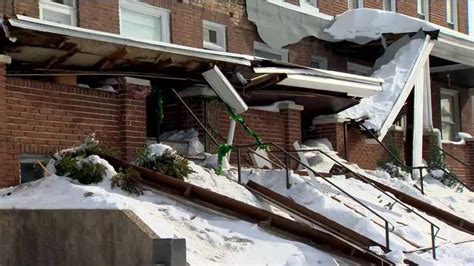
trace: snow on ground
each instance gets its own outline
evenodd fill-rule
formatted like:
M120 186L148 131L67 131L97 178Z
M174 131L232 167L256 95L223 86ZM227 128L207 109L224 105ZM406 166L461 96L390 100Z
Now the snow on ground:
M128 209L134 211L160 238L187 238L187 261L192 265L212 265L233 264L238 265L251 263L257 265L337 265L334 259L326 253L304 244L284 239L273 235L265 231L256 225L243 221L222 216L210 211L183 204L165 195L147 191L141 196L135 196L116 188L112 190L110 178L115 175L115 170L104 160L97 156L91 156L86 159L106 166L106 174L103 181L94 185L82 185L69 178L54 175L15 187L0 189L0 209L10 208L23 209ZM192 168L197 172L190 177L189 181L241 200L254 205L264 206L250 193L225 177L210 173L195 164L191 164ZM152 149L154 153L161 154L167 147L163 145L154 145Z
M179 130L169 131L164 133L160 136L160 140L167 142L174 148L183 152L184 154L193 156L204 152L204 148L203 144L199 140L199 132L193 128L187 130Z
M148 191L143 196L133 196L117 188L111 190L110 179L115 173L114 169L105 161L97 156L92 156L86 159L105 165L107 172L103 181L95 185L82 185L66 177L52 176L19 186L0 190L0 208L51 209L77 208L82 209L131 209L159 236L164 238L175 237L187 239L188 262L193 265L247 264L252 257L252 264L325 265L333 265L337 262L328 254L301 243L286 240L270 234L251 223L219 215L214 212L181 203L165 195ZM406 258L424 264L473 264L474 241L456 244L461 241L474 240L473 236L453 228L429 216L425 216L442 228L437 238L438 250L438 261L433 261L429 252L405 254L401 251L413 251L419 248L430 247L429 224L404 208L374 188L356 179L341 175L333 176L330 180L353 195L359 200L387 219L395 228L390 235L392 252L386 255L395 262ZM385 246L385 234L382 220L332 186L319 178L313 179L292 173L290 179L292 186L287 191L284 170L243 169L243 181L251 179L347 227L351 228ZM215 175L214 171L190 162L190 166L195 172L188 177L186 181L252 205L284 216L291 219L287 214L256 197L236 182L237 176L235 169L228 171L226 176ZM457 193L444 187L435 180L429 180L425 186L426 192L437 196L423 197L433 204L442 204L454 208L453 212L469 217L474 201L472 193ZM408 193L423 198L409 183L388 177L380 172L367 172L351 164L352 168ZM310 147L319 147L331 152L332 148L328 141L320 140L304 143ZM160 155L170 146L155 144L151 146L152 154ZM316 157L321 155L314 152L307 157ZM318 167L318 160L314 158L314 166Z
M285 170L257 170L253 169L244 171L244 180L252 180L292 199L296 202L366 236L379 243L385 245L384 221L334 187L319 178L314 179L292 173L290 180L292 185L290 189L286 189ZM426 247L431 247L430 224L404 207L393 200L375 188L357 179L342 175L333 177L329 180L345 190L386 219L395 227L390 236L392 253L386 255L392 259L399 260L404 252ZM445 187L436 180L428 180L425 185L426 190L431 196L422 196L418 190L405 181L391 178L383 171L366 171L337 157L338 161L343 162L353 170L373 178L385 180L385 183L437 206L449 206L456 215L467 218L473 215L474 200L473 193L464 191L459 193L452 189ZM441 246L438 256L438 261L433 261L430 251L421 254L411 253L405 256L411 260L425 264L443 264L450 263L459 264L472 263L474 251L474 236L456 229L435 218L429 216L422 212L418 213L441 228L435 243ZM316 152L306 152L305 156L315 162L319 161L314 158L323 156ZM323 141L305 142L309 147L314 146L320 148ZM461 241L473 241L462 244L454 244ZM325 162L319 157L320 164L324 166ZM320 165L316 163L314 167L319 170Z
M424 40L419 38L410 41L396 52L395 57L387 63L383 65L372 74L371 77L383 79L384 83L382 84L383 90L371 97L363 98L359 104L354 106L339 113L338 116L345 118L351 118L356 119L365 116L370 118L363 123L368 127L378 132L390 113L405 85L418 57L419 52L423 44Z

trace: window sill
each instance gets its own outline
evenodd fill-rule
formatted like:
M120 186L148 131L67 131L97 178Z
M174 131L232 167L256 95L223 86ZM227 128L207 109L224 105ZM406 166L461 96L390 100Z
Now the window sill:
M220 45L209 42L203 42L203 48L205 49L219 51L226 51L226 48L224 46L220 46Z
M318 9L314 7L308 8L302 7L288 3L285 2L280 0L265 0L269 3L272 4L298 12L306 14L312 16L322 19L329 20L331 20L335 17L321 13L320 14L319 9ZM315 10L319 10L316 13Z

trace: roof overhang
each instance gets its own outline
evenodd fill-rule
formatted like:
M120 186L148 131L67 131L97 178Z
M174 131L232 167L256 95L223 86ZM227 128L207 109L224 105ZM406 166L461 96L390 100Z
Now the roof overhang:
M281 100L292 100L305 106L305 111L312 111L326 114L341 111L357 103L363 97L369 96L381 90L381 80L338 72L313 69L297 65L257 58L253 56L208 50L166 43L131 39L120 35L63 25L23 16L3 20L1 22L0 48L1 52L11 57L12 63L7 70L7 75L16 76L66 75L105 76L119 75L152 79L156 78L181 79L185 82L206 83L200 74L217 65L248 103L266 104ZM241 84L234 76L237 70L248 80L257 82L250 82L251 88ZM323 104L314 105L315 100Z
M15 62L21 62L21 69L62 69L90 70L105 71L131 69L139 71L141 69L156 73L177 72L181 73L202 72L210 68L215 64L226 70L235 68L236 66L249 67L256 58L253 56L208 50L161 42L140 40L125 37L120 35L54 23L19 15L15 18L3 18L1 22L3 33L0 39L2 52L10 56L13 60L13 69Z
M350 97L356 97L358 98L369 97L383 90L381 86L384 80L333 71L314 69L300 69L278 68L268 67L270 68L254 68L255 73L263 73L267 74L272 73L284 74L287 76L276 84L276 85L310 89L315 90L333 92L343 93Z

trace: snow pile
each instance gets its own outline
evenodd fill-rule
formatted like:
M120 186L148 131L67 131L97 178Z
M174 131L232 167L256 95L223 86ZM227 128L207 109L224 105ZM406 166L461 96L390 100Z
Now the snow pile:
M382 84L383 90L373 96L361 100L360 104L354 106L338 114L338 116L356 119L367 115L370 118L364 122L366 126L377 131L379 130L385 121L402 91L415 64L424 41L423 39L414 39L398 50L393 60L382 66L371 75L371 77L384 79L384 83Z
M252 106L248 108L259 110L271 112L279 112L282 105L293 105L296 103L293 101L277 101L270 105L262 106Z
M470 134L463 132L459 132L456 134L455 141L445 140L441 141L444 143L448 144L461 145L465 145L467 140L473 139L473 136Z
M203 144L199 140L199 132L193 128L187 130L178 130L166 132L161 135L160 138L161 141L166 143L171 146L175 149L182 154L193 156L204 152L204 148Z
M309 165L313 168L318 170L318 172L325 173L329 173L335 163L329 158L323 155L318 152L305 152L304 154L307 159ZM324 139L313 140L311 139L304 142L304 145L301 145L301 149L309 150L314 149L318 149L332 156L338 154L333 149L332 145L328 139L324 137ZM300 166L302 170L306 170L301 166Z
M383 10L359 8L350 10L336 17L333 22L328 28L324 29L324 32L330 35L337 41L345 40L354 42L360 44L365 44L373 40L381 39L382 34L391 33L397 34L400 33L411 33L416 32L421 29L425 31L434 31L438 29L434 24L398 13L386 11Z
M118 188L112 189L110 178L116 174L115 170L109 163L98 156L94 155L85 159L102 165L107 169L104 178L100 183L91 185L83 185L70 178L54 175L15 187L0 189L0 209L130 209L161 238L185 238L187 249L187 262L192 265L248 264L250 260L255 265L337 265L336 260L326 253L304 244L288 240L271 234L256 225L243 221L219 215L205 208L190 206L170 198L163 194L147 191L141 196L132 195ZM224 176L219 176L191 162L190 165L195 172L187 179L190 182L242 201L277 213L278 211L258 199L240 185ZM162 144L150 145L152 156L159 156L170 147Z

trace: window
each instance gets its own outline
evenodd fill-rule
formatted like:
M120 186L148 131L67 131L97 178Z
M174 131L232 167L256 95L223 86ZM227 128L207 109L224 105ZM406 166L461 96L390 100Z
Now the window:
M120 3L120 29L121 35L135 39L159 41L166 42L170 42L169 14L169 10L164 9L130 0L122 0Z
M440 113L441 117L442 137L445 140L453 140L455 135L459 130L459 109L458 94L456 91L445 89L441 89Z
M429 20L429 0L417 0L417 8L418 16L420 19Z
M383 0L383 9L387 11L397 12L396 11L396 0Z
M372 68L367 66L362 65L350 62L347 62L347 72L353 74L366 76L370 76L372 73Z
M352 9L363 8L363 0L348 0L348 9Z
M312 68L323 69L327 69L328 67L328 63L326 58L319 57L315 56L314 55L311 59L311 66Z
M309 7L318 8L318 1L316 0L300 0L300 6L305 7Z
M21 154L20 157L20 177L21 183L24 183L36 180L45 176L44 170L38 165L37 161L39 161L43 163L47 158L47 157L43 155L31 154Z
M203 47L206 49L224 51L226 51L226 33L225 26L223 25L208 21L203 21Z
M448 24L451 29L457 30L457 0L446 0L446 4L447 20Z
M254 52L255 56L264 58L286 62L288 62L288 50L286 49L274 49L265 44L258 42L254 42Z
M76 5L76 0L40 0L39 5L40 19L47 21L68 25L75 26L77 25L77 13L75 3Z

